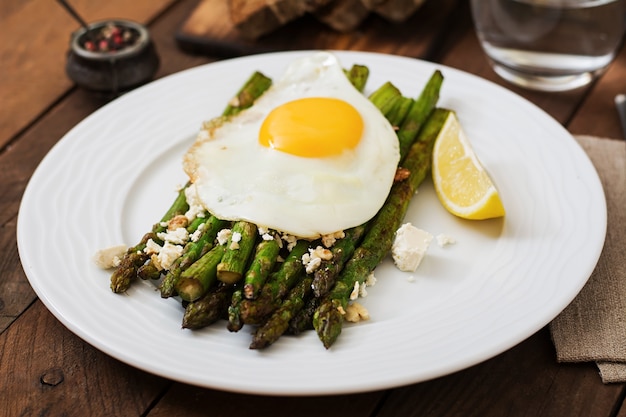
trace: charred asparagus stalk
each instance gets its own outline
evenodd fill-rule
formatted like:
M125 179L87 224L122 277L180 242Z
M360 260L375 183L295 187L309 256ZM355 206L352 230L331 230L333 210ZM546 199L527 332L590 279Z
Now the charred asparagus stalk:
M319 267L314 273L314 277L312 281L312 288L316 297L321 297L327 294L334 285L341 269L354 252L356 247L365 233L368 224L363 224L345 231L345 237L335 242L331 249L332 255L332 259L323 261Z
M369 68L366 66L355 64L350 68L351 69L346 71L346 75L350 81L358 91L362 92L363 91L369 76Z
M296 335L308 330L313 330L313 325L312 323L314 314L318 307L321 299L314 296L309 296L309 298L305 300L304 306L292 318L289 324L287 332Z
M431 76L417 99L412 104L398 132L398 136L400 147L401 164L424 123L432 111L435 107L438 100L443 80L443 74L437 69Z
M221 115L230 116L235 114L246 108L250 107L258 97L259 97L272 85L272 80L256 70L228 104Z
M227 329L232 332L237 332L242 328L244 324L241 318L241 303L244 298L242 289L238 288L233 292L230 305L228 308L228 320Z
M280 304L283 298L287 293L304 274L304 268L302 260L302 256L306 253L309 246L309 242L304 240L300 240L291 251L279 269L275 273L271 274L267 282L262 288L258 297L254 300L243 299L239 306L240 319L243 323L250 324L258 324L264 321Z
M371 226L361 245L357 248L353 256L346 264L334 288L321 302L314 316L313 324L321 341L327 349L334 343L341 332L343 321L342 311L346 309L350 295L356 283L362 284L369 275L383 259L391 248L394 233L400 226L412 197L430 169L432 148L436 137L447 117L449 110L436 109L427 120L419 135L418 139L411 147L406 157L404 167L410 171L410 175L406 180L395 183L384 205L371 222Z
M312 277L306 276L293 287L289 292L287 296L278 309L274 311L265 323L256 330L250 345L250 349L259 349L264 348L275 342L288 328L291 320L304 306L306 298L311 291Z
M210 289L207 293L197 300L188 304L185 309L182 322L182 327L189 329L200 329L214 323L225 316L234 289L233 285L221 283Z
M114 293L118 293L125 292L130 286L132 281L137 275L137 271L150 257L143 252L149 239L152 239L158 242L157 234L166 230L166 226L162 225L178 214L184 214L189 208L186 201L185 192L185 186L179 192L177 197L171 206L163 216L160 222L153 225L151 232L145 234L137 245L128 249L120 264L111 275L110 280L110 287Z
M142 265L137 269L137 276L142 279L146 280L150 279L155 280L159 279L161 275L161 271L151 262L148 261Z
M246 299L256 299L260 290L274 266L278 257L280 249L278 242L274 239L271 240L263 240L256 246L255 255L250 266L245 274L243 292Z

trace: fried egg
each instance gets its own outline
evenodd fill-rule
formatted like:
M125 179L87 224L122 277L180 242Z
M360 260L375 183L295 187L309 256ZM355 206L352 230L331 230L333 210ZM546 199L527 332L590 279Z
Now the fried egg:
M195 142L185 155L183 167L195 187L198 199L209 212L222 219L249 221L261 226L304 238L315 238L362 224L372 218L382 206L390 190L399 159L398 141L393 127L373 104L349 82L336 56L331 53L321 52L292 62L278 81L259 98L252 107L226 119L219 118L205 124Z

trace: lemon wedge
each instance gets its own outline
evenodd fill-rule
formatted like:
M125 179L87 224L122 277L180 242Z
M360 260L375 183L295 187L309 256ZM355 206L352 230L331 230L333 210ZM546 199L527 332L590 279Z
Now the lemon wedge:
M444 124L435 141L432 159L432 176L436 193L443 206L451 213L461 218L476 220L501 217L505 215L505 210L496 187L489 175L480 162L459 122L455 112L450 112Z

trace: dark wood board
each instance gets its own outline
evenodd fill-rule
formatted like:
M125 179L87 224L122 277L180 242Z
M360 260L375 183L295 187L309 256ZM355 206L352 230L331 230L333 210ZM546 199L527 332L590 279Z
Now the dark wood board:
M186 51L199 54L228 57L285 50L326 49L360 50L382 52L427 59L436 47L430 40L439 38L441 33L448 29L443 23L456 8L459 0L431 0L426 2L407 20L401 23L394 23L372 13L353 31L341 33L316 20L314 16L307 15L292 21L271 33L254 40L245 38L233 25L229 19L227 5L224 0L202 0L181 26L175 36L180 47ZM398 43L397 38L403 39L403 43Z

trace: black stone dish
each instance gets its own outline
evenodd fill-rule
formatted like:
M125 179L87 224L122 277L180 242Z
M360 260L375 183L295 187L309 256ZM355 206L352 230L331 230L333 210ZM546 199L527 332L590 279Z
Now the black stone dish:
M137 23L127 20L117 20L113 19L93 23L76 31L72 35L66 63L66 73L76 84L88 90L115 95L119 94L141 85L152 79L159 66L159 59L146 27ZM99 48L97 39L101 39L103 32L112 26L122 29L125 34L125 42L112 46Z

